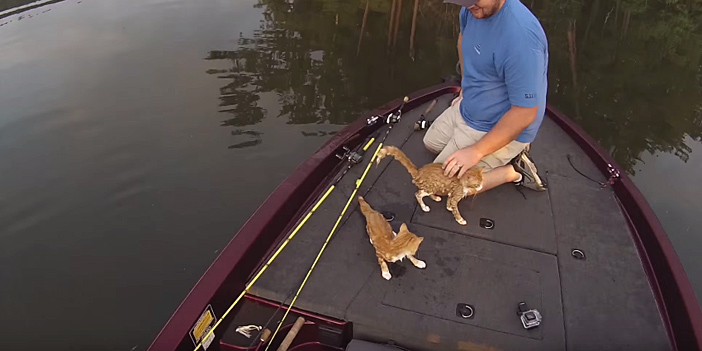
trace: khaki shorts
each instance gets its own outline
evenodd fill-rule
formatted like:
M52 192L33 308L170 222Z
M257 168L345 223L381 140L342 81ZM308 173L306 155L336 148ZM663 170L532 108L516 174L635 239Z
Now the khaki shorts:
M427 131L423 140L426 147L438 155L433 162L438 163L442 163L452 154L456 151L474 144L484 136L488 132L482 132L474 129L467 125L460 113L459 108L460 104L458 101L456 104L447 108L431 125ZM484 157L475 167L485 167L485 172L507 164L525 148L528 144L514 140L502 148Z

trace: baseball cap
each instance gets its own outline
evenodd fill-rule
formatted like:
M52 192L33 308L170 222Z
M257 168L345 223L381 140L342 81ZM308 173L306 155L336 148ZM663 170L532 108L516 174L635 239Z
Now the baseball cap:
M453 3L467 8L472 6L476 4L479 0L444 0L444 3Z

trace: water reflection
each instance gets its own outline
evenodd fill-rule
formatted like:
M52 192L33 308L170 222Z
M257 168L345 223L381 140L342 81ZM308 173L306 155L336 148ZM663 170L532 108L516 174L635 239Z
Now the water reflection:
M634 173L634 166L644 151L673 153L684 162L688 160L691 149L685 140L686 135L698 143L702 136L702 88L700 61L702 53L702 36L698 33L702 22L702 1L696 0L682 2L633 0L626 1L596 0L588 2L568 1L534 0L531 6L543 23L549 37L551 57L549 98L551 102L573 118L614 155L618 163L630 173Z
M301 134L304 136L324 137L333 135L337 133L337 131L328 131L330 132L324 131L313 131L311 132L301 131Z
M231 132L231 136L241 136L248 135L250 140L242 141L232 145L228 146L229 149L237 149L250 147L255 146L261 143L262 139L260 135L264 134L263 133L251 130L235 130Z
M256 103L260 93L274 92L282 106L278 116L286 118L291 124L324 123L344 124L353 120L359 113L414 90L436 83L442 75L455 73L458 6L444 4L441 0L417 1L387 0L381 1L287 0L260 0L256 6L264 10L264 21L251 38L240 38L236 50L210 51L207 60L230 60L231 69L209 71L228 83L220 89L223 112L234 114L225 124L239 126L257 124L266 113ZM583 1L525 0L525 4L531 8L543 23L549 39L551 55L549 101L574 119L615 156L616 160L631 174L642 152L671 152L686 162L691 151L685 140L686 135L698 142L702 137L702 74L700 67L702 52L702 36L699 31L702 20L702 0L675 2L660 0L605 0Z
M281 107L277 117L284 118L291 124L325 123L346 124L355 119L360 113L408 92L439 82L442 75L454 72L456 54L451 51L455 46L454 32L448 26L439 24L433 19L444 6L436 1L419 7L416 34L416 57L433 56L432 60L413 60L407 55L395 54L408 48L409 36L403 25L397 26L398 31L393 33L395 49L388 54L388 38L375 33L385 33L390 24L387 14L391 4L380 1L365 2L261 0L256 6L262 8L264 17L260 29L250 38L240 38L236 49L209 52L206 59L216 61L229 60L230 68L223 70L213 69L209 71L227 82L221 89L222 111L234 115L226 121L227 125L243 126L258 123L265 113L256 104L259 94L271 92L275 94ZM359 37L358 24L363 16L367 19L363 34ZM411 12L402 11L402 22L411 18ZM404 75L397 72L413 72Z

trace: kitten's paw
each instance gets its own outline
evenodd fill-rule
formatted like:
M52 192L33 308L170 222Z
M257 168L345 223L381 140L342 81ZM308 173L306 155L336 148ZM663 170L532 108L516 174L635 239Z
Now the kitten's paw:
M382 275L383 278L387 280L390 280L392 276L391 276L390 272L383 272Z
M461 225L466 225L467 223L467 221L466 220L461 218L462 219L457 219L457 222Z
M441 197L435 195L431 195L433 196L430 196L432 200L434 200L436 202L441 202Z
M426 205L422 205L421 207L424 212L430 212L430 207Z
M421 260L416 260L418 261L416 265L415 266L420 269L422 269L426 268L426 264L425 262Z

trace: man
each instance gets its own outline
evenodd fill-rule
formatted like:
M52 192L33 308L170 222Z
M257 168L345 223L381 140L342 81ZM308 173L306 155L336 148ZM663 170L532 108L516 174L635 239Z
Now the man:
M429 128L424 139L425 146L431 151L438 154L434 162L442 163L447 176L460 176L473 166L484 167L484 185L481 192L509 182L538 191L546 191L546 186L537 173L536 167L528 155L529 145L534 140L544 116L547 88L548 48L546 36L538 20L519 0L444 0L461 5L458 47L462 78L460 94Z

